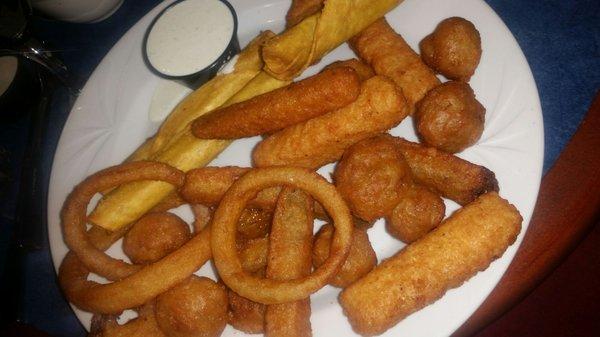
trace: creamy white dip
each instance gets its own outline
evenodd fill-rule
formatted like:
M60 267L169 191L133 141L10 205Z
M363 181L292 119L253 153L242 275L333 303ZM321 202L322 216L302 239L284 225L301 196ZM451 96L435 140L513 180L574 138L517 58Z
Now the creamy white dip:
M213 63L225 50L233 36L234 20L232 13L225 4L217 0L186 0L172 6L163 13L155 23L148 36L146 43L146 50L149 62L161 73L172 76L182 76L192 74L199 71Z

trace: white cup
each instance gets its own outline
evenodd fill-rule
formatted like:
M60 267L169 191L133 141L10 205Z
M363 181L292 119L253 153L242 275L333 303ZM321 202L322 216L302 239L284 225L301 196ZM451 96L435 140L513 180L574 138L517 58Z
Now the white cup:
M124 0L31 0L31 3L34 8L58 20L79 23L90 23L102 21L112 15L122 4Z

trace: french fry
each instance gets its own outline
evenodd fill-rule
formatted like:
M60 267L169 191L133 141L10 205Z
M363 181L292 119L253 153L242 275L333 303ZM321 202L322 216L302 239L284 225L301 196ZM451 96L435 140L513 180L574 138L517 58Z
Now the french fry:
M432 303L444 295L447 290L457 287L480 271L486 269L493 260L501 256L504 252L515 240L521 228L522 218L516 208L493 192L489 192L455 213L436 229L383 262L372 271L345 289L340 296L340 302L354 330L360 334L367 336L380 334L393 326L410 314Z

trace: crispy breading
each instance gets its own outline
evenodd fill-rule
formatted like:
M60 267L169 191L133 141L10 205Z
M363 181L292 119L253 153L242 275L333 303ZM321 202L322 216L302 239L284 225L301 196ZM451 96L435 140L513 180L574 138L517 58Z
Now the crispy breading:
M498 191L498 183L493 172L483 166L478 165L471 163L456 156L400 138L394 138L397 146L404 156L411 169L413 176L417 182L435 191L442 196L458 203L464 205L472 201L482 194L492 191Z
M346 315L355 331L366 336L381 334L412 313L432 303L444 295L447 290L457 287L480 271L486 269L492 261L501 256L504 252L515 240L521 228L522 218L516 208L500 197L494 192L490 192L456 212L436 229L377 266L374 270L345 289L340 296L340 302Z
M385 131L396 125L407 116L406 101L404 97L390 80L380 76L376 76L362 83L361 92L356 101L343 108L282 130L270 136L257 145L253 153L254 164L258 167L281 165L299 166L314 169L339 159L346 148L359 141Z
M360 58L370 65L378 75L388 76L400 87L408 102L411 114L414 110L415 104L424 97L427 92L440 84L433 71L428 67L399 34L398 35L383 17L375 22L351 39L350 44Z
M413 183L411 171L403 156L396 148L393 139L385 134L360 141L347 149L335 169L333 176L336 187L347 203L353 214L366 221L371 222L392 212L393 208L399 203L405 191Z
M355 70L359 77L362 82L376 75L375 74L373 69L370 66L363 62L354 58L352 59L343 60L334 62L326 66L325 69L329 69L341 67L349 67Z
M288 188L284 188L278 199L270 236L270 243L266 276L271 279L282 280L293 280L306 276L311 273L312 261L311 257L312 245L313 221L312 200L304 191ZM265 336L269 337L286 336L312 336L310 321L310 297L299 301L280 304L268 305L265 314Z
M337 287L344 288L369 272L376 266L377 262L376 254L373 249L366 230L356 228L353 232L352 245L348 257L337 274L330 280L329 284ZM324 224L314 238L312 259L315 268L321 266L330 254L330 247L334 229L331 224Z
M481 39L479 32L471 22L463 18L457 17L451 17L440 22L433 33L424 38L420 44L423 60L431 67L448 78L461 81L468 82L478 65L482 54Z
M413 184L405 192L400 202L396 205L391 213L386 218L386 228L389 233L396 238L406 243L410 243L418 239L426 234L438 225L443 219L445 215L445 205L441 197L428 189L417 184Z
M277 89L238 103L223 107L201 116L192 123L192 131L196 137L204 139L234 139L270 133L340 108L354 101L360 92L360 79L352 67L336 67L329 69L325 69L320 73L282 88Z

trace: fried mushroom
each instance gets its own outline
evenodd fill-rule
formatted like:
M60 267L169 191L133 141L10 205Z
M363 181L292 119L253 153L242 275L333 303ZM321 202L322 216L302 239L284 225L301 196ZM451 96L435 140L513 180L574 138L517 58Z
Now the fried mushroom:
M423 61L438 72L450 79L468 82L480 62L482 52L480 35L478 31L472 23L464 18L456 17L452 17L442 21L437 27L434 32L423 39L420 44L421 54Z
M485 118L485 109L475 97L473 90L467 83L451 81L443 84L432 90L418 103L415 115L416 129L423 143L449 153L457 153L476 143L483 133Z
M191 276L189 279L162 294L157 297L155 310L156 320L161 330L167 335L173 337L209 337L220 336L227 323L228 313L228 296L225 287L206 277Z
M123 242L123 252L130 258L133 263L140 264L146 264L158 261L165 256L179 248L189 240L191 236L189 226L181 218L171 213L164 212L160 213L150 213L144 216L134 224L130 231L125 236Z
M352 212L358 217L368 222L389 214L399 201L404 187L412 182L410 169L403 157L395 147L390 135L381 135L358 142L347 149L334 172L334 179L336 187L348 204Z

